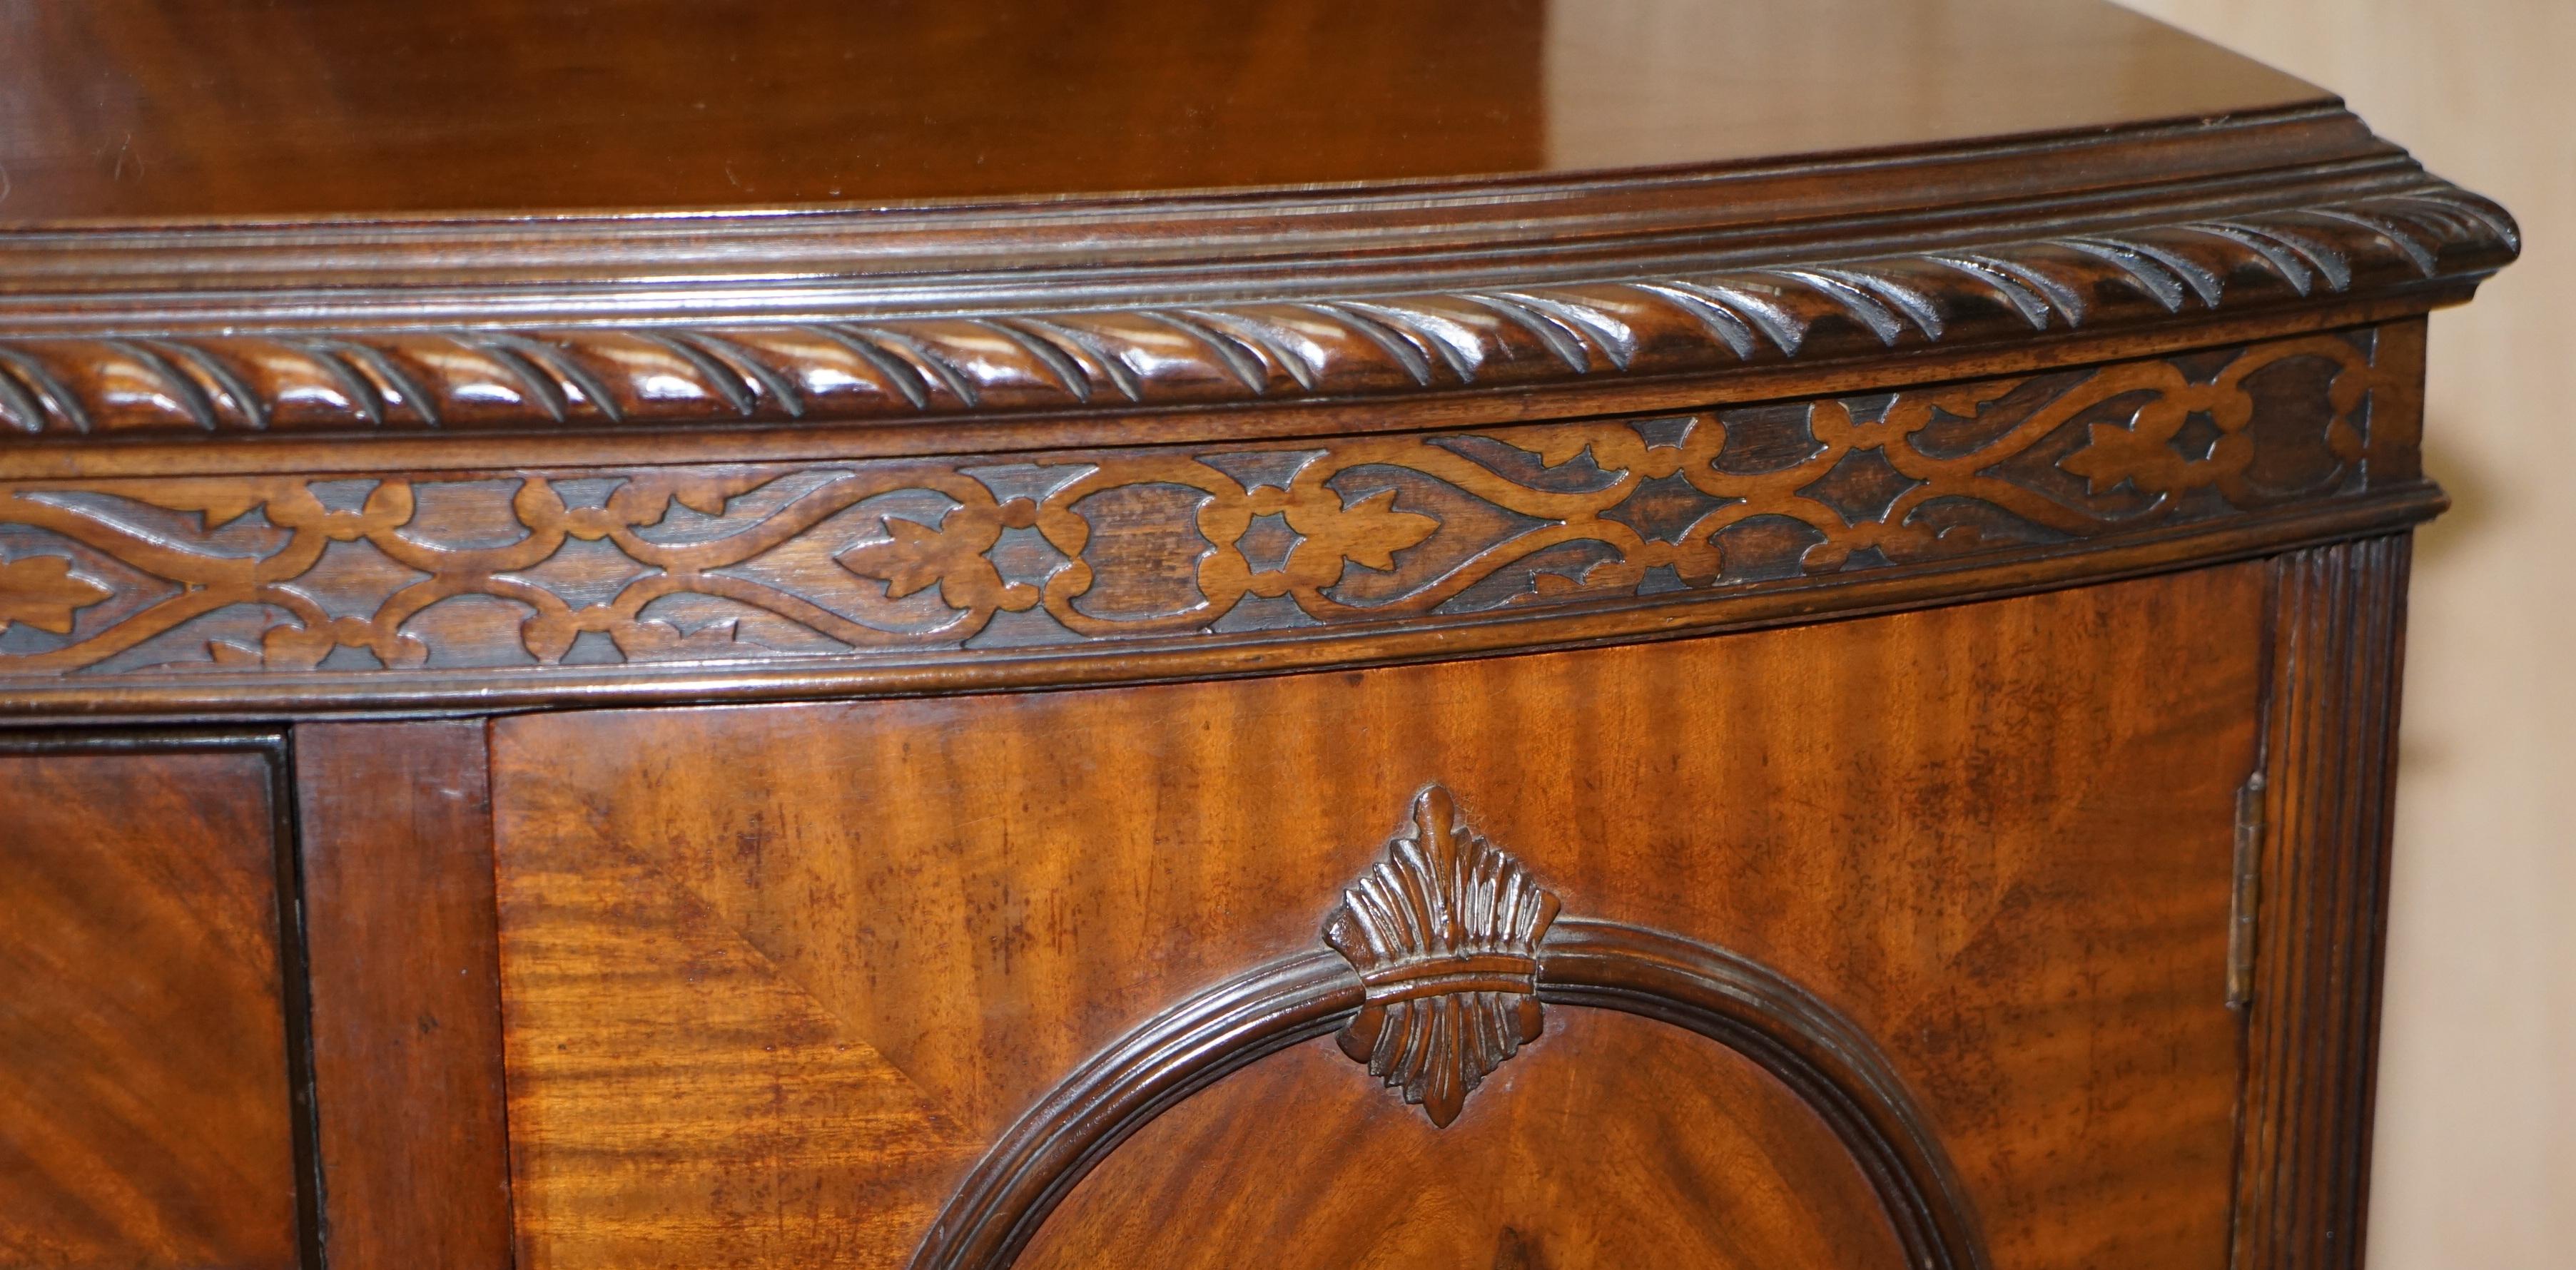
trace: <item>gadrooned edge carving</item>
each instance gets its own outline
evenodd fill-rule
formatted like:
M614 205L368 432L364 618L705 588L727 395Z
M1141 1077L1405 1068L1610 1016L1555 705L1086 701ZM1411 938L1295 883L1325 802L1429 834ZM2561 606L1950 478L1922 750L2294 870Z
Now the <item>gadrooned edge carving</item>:
M1076 311L1009 311L798 323L33 339L0 343L0 441L90 434L583 428L1009 413L1518 387L1603 376L1680 374L2129 324L2473 277L2511 260L2519 232L2502 208L2439 181L2416 187L2310 206L1865 258L1800 259L1729 270L1489 288Z
M1406 831L1387 843L1386 856L1351 887L1325 926L1325 941L1349 961L1365 983L1365 1004L1338 1036L1340 1047L1443 1128L1452 1122L1482 1078L1542 1033L1543 1019L1536 986L1538 948L1560 904L1530 876L1522 863L1471 829L1447 790L1435 784L1418 793Z
M1533 976L1536 997L1548 1003L1619 1010L1682 1027L1732 1048L1765 1068L1818 1113L1860 1165L1914 1266L1929 1270L1986 1270L1990 1262L1971 1205L1922 1108L1864 1029L1794 981L1747 957L1678 936L1610 922L1569 919L1546 924ZM1266 965L1202 993L1122 1038L1051 1091L989 1150L937 1218L910 1262L911 1270L997 1270L1009 1266L1054 1208L1090 1169L1165 1109L1264 1056L1352 1025L1371 1004L1371 986L1343 955L1319 950Z

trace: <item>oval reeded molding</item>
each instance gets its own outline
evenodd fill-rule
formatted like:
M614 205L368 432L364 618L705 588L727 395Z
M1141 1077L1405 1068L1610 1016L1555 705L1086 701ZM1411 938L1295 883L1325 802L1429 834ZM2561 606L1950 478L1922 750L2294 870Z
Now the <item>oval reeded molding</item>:
M1475 833L1448 791L1434 784L1417 795L1409 823L1327 919L1324 938L1336 951L1281 959L1206 991L1130 1033L1061 1082L989 1149L922 1238L910 1270L1001 1270L1011 1264L1056 1206L1094 1166L1165 1109L1258 1059L1341 1028L1343 1050L1446 1128L1479 1078L1526 1043L1541 1039L1540 1003L1623 1011L1686 1029L1745 1055L1815 1111L1862 1169L1912 1266L1925 1270L1984 1270L1990 1264L1970 1203L1924 1112L1865 1029L1805 988L1749 957L1667 933L1599 920L1555 920L1557 902L1512 855Z
M2236 312L2483 276L2515 255L2519 235L2502 208L2444 184L2424 184L2298 207L2121 225L1888 254L1791 256L1749 267L1420 291L1383 291L1100 309L971 311L877 320L271 333L0 340L0 439L153 434L589 429L668 424L759 423L1243 403L1547 385L1617 376L1665 376L2003 341Z

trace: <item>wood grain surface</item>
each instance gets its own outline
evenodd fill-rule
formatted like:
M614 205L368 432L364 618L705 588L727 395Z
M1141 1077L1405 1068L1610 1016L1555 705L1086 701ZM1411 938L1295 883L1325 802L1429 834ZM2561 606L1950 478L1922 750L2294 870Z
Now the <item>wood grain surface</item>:
M2247 1032L2247 1087L2235 1260L2242 1265L2358 1270L2364 1259L2381 969L2385 940L2398 696L2412 540L2402 534L2290 554L2272 562L2276 627L2267 720L2258 968Z
M294 731L312 1002L313 1059L321 1158L328 1194L324 1233L333 1270L496 1270L509 1264L510 1238L493 877L482 721L308 724Z
M1014 1264L1032 1270L1135 1264L1182 1270L1383 1270L1671 1265L1721 1270L1778 1270L1794 1267L1900 1270L1908 1264L1862 1175L1819 1119L1781 1084L1737 1054L1673 1026L1602 1010L1553 1011L1546 1036L1492 1078L1459 1122L1442 1131L1351 1074L1330 1040L1313 1041L1264 1060L1166 1113L1077 1185Z
M286 1270L299 1264L298 1184L279 949L278 844L272 813L272 756L257 750L160 753L28 752L15 742L0 758L0 1265L58 1270Z
M1199 988L1319 939L1322 917L1384 842L1421 784L1439 781L1573 910L1725 945L1811 985L1875 1035L1920 1097L1969 1188L1999 1266L2221 1266L2226 1255L2238 1027L2224 1004L2234 803L2253 760L2265 575L2237 567L1956 608L1718 640L1230 683L859 704L523 716L494 724L494 795L520 1255L533 1268L827 1257L894 1265L981 1148L1088 1053ZM1346 1079L1392 1100L1347 1060Z
M17 179L5 219L878 203L1115 191L1469 178L1899 145L2241 111L2324 99L2322 90L2103 4L1955 0L1891 21L1867 3L1731 5L1729 74L1655 73L1657 26L1688 6L1667 1L1605 8L1513 0L1384 6L1349 0L1271 0L1214 11L1180 0L1097 8L1048 0L977 6L604 0L579 19L487 0L428 7L379 2L322 7L122 0L70 6L14 0L0 8L16 91L0 99L0 161ZM1904 108L1837 112L1791 107L1823 75L1868 82ZM148 99L111 89L140 76L163 89Z

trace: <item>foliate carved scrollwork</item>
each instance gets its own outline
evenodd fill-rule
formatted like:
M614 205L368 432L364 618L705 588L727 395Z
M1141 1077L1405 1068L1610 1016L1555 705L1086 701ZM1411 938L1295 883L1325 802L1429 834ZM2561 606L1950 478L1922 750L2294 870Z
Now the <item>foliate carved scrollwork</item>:
M784 324L48 339L0 342L0 445L12 438L97 434L580 428L1105 408L1532 385L1628 374L1694 373L1912 347L1948 346L2250 308L2477 275L2512 258L2519 232L2498 206L2435 181L2413 188L2309 206L1868 258L1790 259L1739 269L1473 290L1320 297L1288 301Z
M1521 863L1470 828L1448 791L1435 785L1418 794L1407 830L1386 844L1386 856L1350 888L1326 924L1324 938L1358 970L1366 990L1364 1005L1337 1036L1340 1047L1444 1128L1458 1116L1468 1093L1523 1044L1538 1039L1544 1026L1536 986L1538 945L1558 912L1558 899L1533 880Z
M903 655L1108 646L1132 639L1288 639L1396 618L1428 625L1500 611L1715 597L1790 581L2059 549L2264 510L2369 495L2416 480L2413 356L2381 357L2409 328L2388 328L2005 379L1679 414L1288 443L1147 447L1024 455L547 472L105 479L0 483L0 679L45 680L71 674L259 674L850 661Z
M59 636L72 632L76 612L110 597L109 589L90 579L72 574L70 561L63 556L37 555L20 560L0 561L0 633L4 633L12 623L21 623Z

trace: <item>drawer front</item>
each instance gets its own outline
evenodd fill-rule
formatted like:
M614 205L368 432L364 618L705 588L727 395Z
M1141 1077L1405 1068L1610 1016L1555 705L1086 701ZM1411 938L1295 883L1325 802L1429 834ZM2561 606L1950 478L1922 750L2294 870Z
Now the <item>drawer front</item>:
M108 741L38 736L0 739L0 1266L276 1270L299 1264L298 1178L281 939L274 755L262 746L162 751L149 736Z
M1227 682L909 701L522 716L493 725L492 758L516 1221L529 1266L744 1263L1087 1265L1114 1249L1154 1265L1618 1265L1685 1248L1693 1264L1769 1266L1953 1264L2219 1267L2226 1263L2240 1035L2226 974L2237 793L2255 765L2265 580L2252 565L1839 624L1642 646ZM1374 885L1432 915L1455 903L1482 960L1441 980L1458 940L1387 950L1347 920Z

